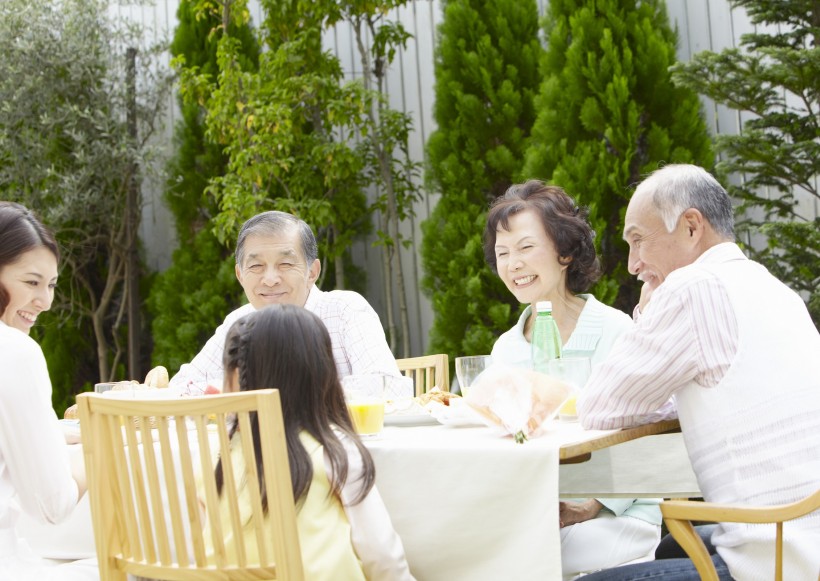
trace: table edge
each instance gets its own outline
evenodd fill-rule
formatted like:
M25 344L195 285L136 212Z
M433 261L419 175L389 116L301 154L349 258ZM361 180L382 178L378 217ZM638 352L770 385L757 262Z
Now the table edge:
M590 459L592 452L646 436L670 433L680 432L679 419L672 419L614 431L597 438L589 440L564 444L559 448L559 461L564 464L583 462Z

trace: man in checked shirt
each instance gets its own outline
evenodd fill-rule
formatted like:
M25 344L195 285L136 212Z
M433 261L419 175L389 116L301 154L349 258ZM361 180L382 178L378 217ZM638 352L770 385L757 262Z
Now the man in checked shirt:
M690 165L670 165L653 173L637 187L626 211L624 237L630 247L629 268L645 285L635 326L621 336L605 360L594 371L577 405L584 428L608 429L632 426L669 417L679 417L686 447L704 499L709 502L763 506L789 503L805 498L820 488L820 337L801 298L771 275L763 266L748 259L734 242L732 206L725 189L704 169ZM705 536L720 579L742 581L773 578L775 526L720 523ZM817 579L820 572L820 515L819 511L784 525L784 579ZM584 577L584 581L647 579L699 580L691 560L663 552L664 538L654 561L617 568Z
M222 357L226 334L235 321L254 310L276 304L291 304L301 306L315 313L325 323L331 338L334 358L340 377L362 374L380 374L401 377L396 362L386 342L384 332L377 314L363 297L356 292L337 290L326 292L314 286L322 267L317 255L317 243L311 228L302 220L290 214L277 211L267 211L245 221L238 236L236 250L236 276L250 303L231 312L192 361L183 365L170 382L170 387L185 395L203 394L208 385L221 388L223 373ZM406 395L413 395L411 386Z

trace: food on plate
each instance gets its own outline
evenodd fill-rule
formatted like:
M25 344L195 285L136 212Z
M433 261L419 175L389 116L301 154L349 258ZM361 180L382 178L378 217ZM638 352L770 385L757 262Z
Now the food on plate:
M387 399L385 402L385 415L406 416L412 416L426 414L425 408L419 403L418 398L412 397L402 397L404 398Z
M461 396L447 392L443 392L437 388L417 397L404 397L385 400L385 414L389 416L412 416L427 415L431 413L431 409L437 407L450 406L452 401Z
M169 375L167 369L162 365L155 367L149 371L145 379L145 385L154 388L167 388L169 385Z
M430 403L435 402L449 407L451 399L461 398L458 394L454 394L449 392L444 392L436 388L434 388L428 392L423 394L417 398L422 406L425 406Z
M76 403L65 409L64 415L64 419L79 419L78 412L78 407Z
M126 390L135 389L145 388L146 386L139 384L139 382L135 380L125 380L114 383L111 391L122 391Z

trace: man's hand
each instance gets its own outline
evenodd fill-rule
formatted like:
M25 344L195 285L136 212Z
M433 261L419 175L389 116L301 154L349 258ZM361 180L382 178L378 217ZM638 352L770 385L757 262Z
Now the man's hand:
M589 520L595 518L604 506L595 499L590 499L583 502L577 502L563 501L559 502L559 523L561 528L571 525Z
M644 313L645 309L649 302L652 294L657 287L661 284L662 280L653 275L648 275L644 281L641 291L639 302L639 309L640 313Z
M77 484L78 488L78 496L81 497L87 491L87 484L84 460L83 450L81 446L69 446L69 462L72 476Z

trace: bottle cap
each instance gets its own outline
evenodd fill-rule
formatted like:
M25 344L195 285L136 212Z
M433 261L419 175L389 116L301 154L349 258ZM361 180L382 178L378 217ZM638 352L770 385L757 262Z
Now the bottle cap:
M545 312L543 311L552 312L552 305L551 301L538 301L536 304L536 312Z

